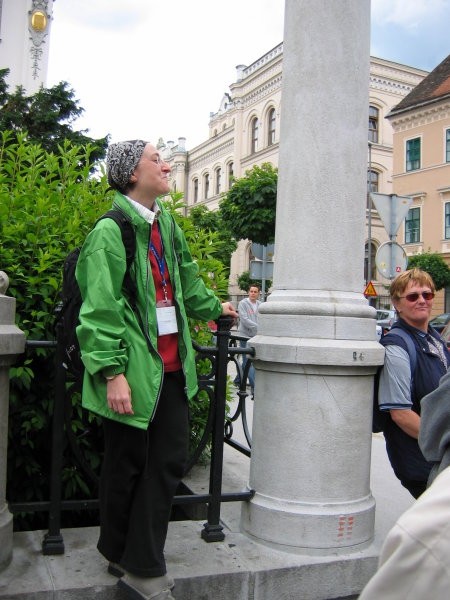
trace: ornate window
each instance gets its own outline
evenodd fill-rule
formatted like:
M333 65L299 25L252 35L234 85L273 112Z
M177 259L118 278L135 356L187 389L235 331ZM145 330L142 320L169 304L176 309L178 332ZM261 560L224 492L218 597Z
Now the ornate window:
M445 214L444 218L445 220L444 224L445 234L445 239L450 239L450 202L446 202L445 205Z
M234 163L232 162L231 161L228 165L228 189L230 189L232 185L234 174Z
M377 171L373 170L369 170L368 173L368 191L371 192L377 193L379 189L379 174Z
M369 266L369 262L368 249L369 245L366 241L365 248L364 273L364 280L366 281L376 280L376 262L375 260L377 248L375 243L372 241L370 245L371 249L370 262L370 273L368 273Z
M446 132L445 144L445 148L446 158L445 159L447 163L450 163L450 129L447 129Z
M420 241L420 207L416 207L410 209L405 220L405 243L416 243Z
M210 178L208 173L207 172L204 176L204 196L203 194L204 199L208 199L209 193Z
M251 154L257 153L258 147L259 127L259 123L258 118L254 117L251 122Z
M193 181L193 202L196 203L198 202L198 197L199 185L198 178L195 178Z
M268 125L267 129L268 133L267 145L270 146L274 144L275 143L276 123L276 112L274 108L271 108L268 114L267 121L267 125Z
M368 140L374 143L378 143L379 139L379 109L372 105L369 105L369 125Z
M406 141L406 171L417 170L421 168L421 138L419 137Z
M220 194L221 190L221 169L219 166L215 171L215 194L218 195Z

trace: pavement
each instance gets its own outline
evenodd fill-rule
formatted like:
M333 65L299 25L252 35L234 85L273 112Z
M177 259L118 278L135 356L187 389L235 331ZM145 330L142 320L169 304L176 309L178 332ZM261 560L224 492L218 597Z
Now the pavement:
M374 434L372 444L371 490L376 502L375 536L371 545L365 550L353 553L324 556L310 556L285 552L262 545L239 532L240 502L223 503L221 511L225 540L220 542L207 543L200 538L204 520L170 522L166 550L167 569L176 582L174 597L178 600L339 600L356 598L367 580L375 570L381 545L387 533L397 519L413 502L412 498L396 479L388 462L382 434ZM0 600L91 600L126 600L124 593L116 587L117 579L107 573L105 561L95 548L99 530L95 527L62 530L66 552L59 556L43 556L40 548L45 531L14 533L12 562L0 575ZM223 492L242 491L248 480L250 459L225 445L224 458ZM209 472L206 467L196 466L184 482L197 493L207 492Z

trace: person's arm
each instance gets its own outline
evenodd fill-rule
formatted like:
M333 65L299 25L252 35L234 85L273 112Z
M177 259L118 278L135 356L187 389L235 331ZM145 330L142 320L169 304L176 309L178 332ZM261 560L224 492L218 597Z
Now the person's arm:
M126 267L125 253L119 227L110 219L103 219L88 236L82 250L77 264L76 275L83 301L79 316L80 322L77 331L83 362L88 372L92 375L98 374L105 377L125 373L128 360L128 338L124 315L125 300L122 293L122 283Z
M411 387L411 370L409 356L406 350L397 345L390 345L386 347L384 367L380 375L379 394L379 404L381 410L389 410L392 420L407 434L416 439L418 438L420 423L420 416L412 410Z
M174 245L176 253L176 257L183 293L183 301L186 313L189 317L205 321L214 320L221 316L230 316L236 319L237 313L230 302L221 302L217 297L212 290L208 289L200 275L198 266L192 257L187 243L184 234L177 224L174 221L173 226Z
M406 433L413 438L418 439L420 427L420 416L412 410L404 409L391 409L390 414L393 421Z

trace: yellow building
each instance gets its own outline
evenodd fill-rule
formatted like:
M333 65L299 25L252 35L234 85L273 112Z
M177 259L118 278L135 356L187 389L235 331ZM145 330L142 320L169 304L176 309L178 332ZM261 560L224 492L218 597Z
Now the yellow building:
M393 184L394 193L413 197L413 203L398 236L398 241L409 255L430 251L440 253L450 266L450 55L441 63L391 111L388 117L394 131ZM435 314L450 311L450 289L437 295L435 306Z

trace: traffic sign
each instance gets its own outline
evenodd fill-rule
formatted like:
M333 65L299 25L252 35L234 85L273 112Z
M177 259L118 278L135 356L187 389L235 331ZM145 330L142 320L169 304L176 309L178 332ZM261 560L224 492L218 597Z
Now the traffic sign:
M273 279L273 270L274 264L272 261L268 261L252 260L250 263L250 278L258 280L267 279Z
M376 297L377 295L377 293L372 282L370 281L369 281L364 291L364 296L369 297Z
M382 222L386 230L390 237L395 236L401 224L407 215L409 209L413 201L413 198L408 196L400 196L393 194L370 193L370 197L376 208Z
M261 244L251 243L251 251L254 257L263 260L269 261L273 260L275 247L273 243L265 246Z
M408 259L405 251L398 243L389 241L383 244L378 248L375 259L376 265L379 272L385 277L392 280L400 273L406 270Z

